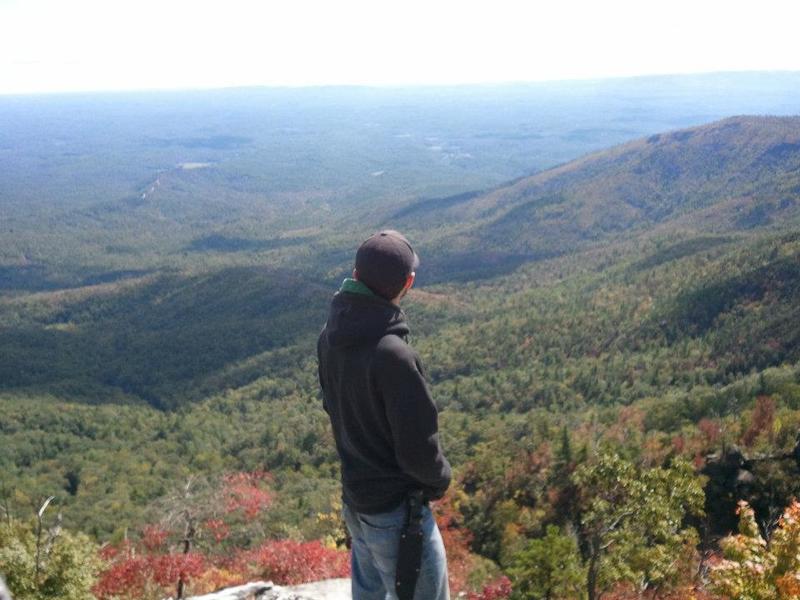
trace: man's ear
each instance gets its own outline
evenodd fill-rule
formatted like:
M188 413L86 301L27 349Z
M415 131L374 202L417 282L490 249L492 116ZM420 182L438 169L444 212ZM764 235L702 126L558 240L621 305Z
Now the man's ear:
M356 269L354 267L352 274L352 278L356 280L358 280L358 273Z
M411 272L406 281L405 285L405 289L410 289L413 285L415 281L415 272Z

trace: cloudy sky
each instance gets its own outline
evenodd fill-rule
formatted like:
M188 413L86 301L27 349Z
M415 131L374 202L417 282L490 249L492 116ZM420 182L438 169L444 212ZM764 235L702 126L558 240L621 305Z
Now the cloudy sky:
M570 79L651 74L744 70L800 70L797 29L800 22L800 2L767 0L749 2L706 0L545 0L472 2L468 0L313 0L0 0L0 94L92 90L198 88L259 85L367 84L374 85L432 84Z

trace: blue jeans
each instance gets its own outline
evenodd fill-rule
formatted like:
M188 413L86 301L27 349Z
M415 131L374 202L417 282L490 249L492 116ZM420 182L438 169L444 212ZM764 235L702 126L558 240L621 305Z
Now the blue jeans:
M344 511L345 521L352 540L351 564L352 570L352 600L397 600L395 589L395 575L400 533L406 519L406 506L404 502L397 508L385 513L373 514L357 513L345 504ZM426 505L423 509L423 549L421 569L415 590L414 600L449 600L446 557L441 535L430 510Z

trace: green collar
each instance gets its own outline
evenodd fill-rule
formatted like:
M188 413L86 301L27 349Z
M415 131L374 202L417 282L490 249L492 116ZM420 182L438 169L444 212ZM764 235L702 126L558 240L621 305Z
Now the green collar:
M339 291L370 296L376 296L376 294L368 287L363 283L357 280L350 278L345 278L341 286Z

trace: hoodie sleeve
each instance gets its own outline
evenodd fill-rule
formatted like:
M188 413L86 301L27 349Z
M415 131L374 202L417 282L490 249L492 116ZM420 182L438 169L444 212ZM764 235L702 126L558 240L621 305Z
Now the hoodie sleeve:
M415 352L399 337L389 334L380 343L373 367L374 381L384 401L386 416L390 426L394 445L396 460L403 471L418 482L432 500L440 498L449 486L451 478L451 468L441 449L438 431L438 413L428 389L419 360Z

